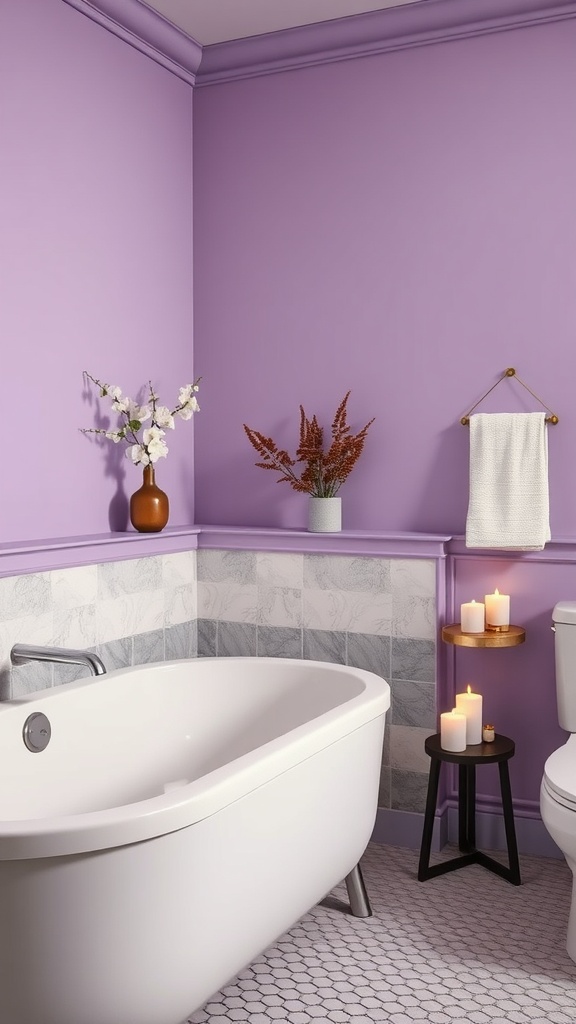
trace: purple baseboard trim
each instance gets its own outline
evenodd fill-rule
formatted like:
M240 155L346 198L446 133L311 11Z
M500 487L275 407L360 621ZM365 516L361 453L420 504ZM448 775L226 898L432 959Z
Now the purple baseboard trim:
M515 813L515 829L519 853L532 856L550 857L558 859L564 856L546 830L541 818L527 817ZM479 849L502 851L507 850L503 817L499 814L479 812L476 817L477 845ZM456 808L448 808L447 815L448 821L447 833L449 843L457 843L458 835L458 814Z
M205 46L196 80L197 86L204 86L398 50L534 25L576 17L576 3L572 0L465 0L421 0L419 2L263 35Z
M63 1L68 4L158 63L176 76L193 85L202 55L202 46L140 0L67 0Z
M169 527L160 533L144 534L134 532L116 533L44 540L20 544L0 545L0 577L17 575L109 561L117 561L196 549L198 545L198 527Z
M247 550L347 555L371 555L381 557L392 557L441 559L445 557L445 546L449 536L411 533L378 533L366 531L342 531L338 533L313 533L303 530L277 529L267 528L213 526L199 526L199 547L224 550Z
M386 845L416 850L420 849L424 816L420 813L382 808L378 808L374 829L372 834L371 841ZM447 842L447 815L438 815L435 819L431 851L438 853Z
M424 816L420 813L379 808L371 840L377 843L416 850L420 849ZM518 848L520 855L547 857L561 860L563 855L546 830L541 819L515 814L515 826ZM507 851L506 838L502 815L478 811L476 817L476 829L477 847L482 850ZM436 816L433 833L432 852L437 854L447 843L458 844L458 816L456 808L448 807Z

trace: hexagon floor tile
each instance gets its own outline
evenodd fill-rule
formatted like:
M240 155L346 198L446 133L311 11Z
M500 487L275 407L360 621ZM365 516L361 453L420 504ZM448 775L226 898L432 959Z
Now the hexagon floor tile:
M379 1021L397 1024L576 1024L576 966L566 954L565 943L572 877L564 860L520 857L523 884L518 888L476 864L421 883L416 879L418 852L370 844L360 864L374 915L366 920L351 916L343 884L190 1018L188 1024L271 1024L282 1020L290 1024L372 1024ZM455 855L448 847L438 859Z

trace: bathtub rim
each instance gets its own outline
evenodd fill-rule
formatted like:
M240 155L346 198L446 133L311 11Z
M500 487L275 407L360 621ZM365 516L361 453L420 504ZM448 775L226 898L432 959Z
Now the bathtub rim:
M14 701L0 703L0 715L25 709L49 713L50 705L68 694L96 686L100 687L123 677L129 677L161 667L168 671L187 663L217 662L232 666L236 663L266 665L328 669L354 678L363 683L363 690L342 703L179 788L139 801L99 810L53 817L0 821L0 861L62 856L94 852L143 841L193 825L221 809L377 718L384 717L390 706L390 686L386 680L369 671L327 662L285 658L208 658L172 659L173 660L118 669L97 678L90 677L29 694Z

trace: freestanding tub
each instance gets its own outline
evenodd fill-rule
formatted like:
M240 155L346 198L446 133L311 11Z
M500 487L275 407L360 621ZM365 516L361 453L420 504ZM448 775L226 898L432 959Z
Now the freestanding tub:
M369 672L316 662L258 658L180 660L115 671L101 677L61 686L0 705L0 1021L7 1024L179 1024L314 905L355 867L366 847L375 819L385 713L389 705L389 684ZM31 752L23 742L23 728L28 715L41 712L49 718L52 739L42 752Z

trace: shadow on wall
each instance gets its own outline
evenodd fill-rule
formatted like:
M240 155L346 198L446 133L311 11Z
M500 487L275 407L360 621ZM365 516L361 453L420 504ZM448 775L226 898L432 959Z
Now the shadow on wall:
M111 532L125 532L128 526L129 516L129 500L124 490L126 449L124 444L115 444L103 435L93 434L84 434L89 442L101 449L104 457L104 477L113 479L116 484L116 491L111 500L108 513L109 525ZM90 406L94 405L94 429L103 430L111 430L111 421L109 416L102 413L99 399L95 397L92 390L85 385L82 395L85 402Z
M125 472L120 469L118 477L115 477L117 484L117 489L109 505L109 524L111 532L125 532L128 526L129 512L129 500L123 488L123 484L125 476ZM115 475L107 472L106 475Z

